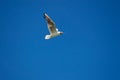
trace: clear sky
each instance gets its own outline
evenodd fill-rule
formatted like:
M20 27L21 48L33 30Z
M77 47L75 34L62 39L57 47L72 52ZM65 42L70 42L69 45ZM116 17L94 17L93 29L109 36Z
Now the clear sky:
M0 80L120 80L120 0L0 0ZM44 38L46 34L49 34L46 23L45 18L44 20L43 15L44 11L53 19L60 31L64 31L64 34L58 37L49 40L45 40Z

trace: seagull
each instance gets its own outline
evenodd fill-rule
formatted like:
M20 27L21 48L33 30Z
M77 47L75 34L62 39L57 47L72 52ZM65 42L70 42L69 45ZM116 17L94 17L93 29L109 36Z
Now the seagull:
M49 16L45 13L44 12L44 17L47 23L48 29L50 33L50 34L45 36L45 39L51 39L52 38L63 34L63 32L59 31L57 30L59 29L57 29L55 24Z

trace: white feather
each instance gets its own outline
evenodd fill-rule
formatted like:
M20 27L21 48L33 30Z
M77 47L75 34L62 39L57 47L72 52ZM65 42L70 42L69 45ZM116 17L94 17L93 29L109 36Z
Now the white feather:
M56 28L56 31L58 31L58 28Z
M50 35L46 35L45 38L46 39L50 39Z

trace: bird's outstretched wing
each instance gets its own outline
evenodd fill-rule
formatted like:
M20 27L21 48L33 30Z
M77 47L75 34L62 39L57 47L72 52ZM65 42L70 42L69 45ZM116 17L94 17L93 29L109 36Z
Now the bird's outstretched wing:
M57 33L57 30L55 24L49 16L45 13L44 14L44 18L46 19L48 27L50 34Z

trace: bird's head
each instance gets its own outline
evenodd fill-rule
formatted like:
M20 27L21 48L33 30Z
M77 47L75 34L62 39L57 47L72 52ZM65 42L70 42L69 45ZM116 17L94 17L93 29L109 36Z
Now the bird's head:
M62 33L64 32L60 32L60 35L64 34Z

